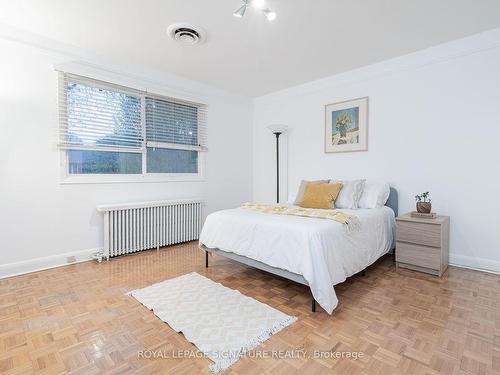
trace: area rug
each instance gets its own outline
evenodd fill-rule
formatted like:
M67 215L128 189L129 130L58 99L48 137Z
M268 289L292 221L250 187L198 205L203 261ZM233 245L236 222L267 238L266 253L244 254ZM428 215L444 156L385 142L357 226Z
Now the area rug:
M208 358L215 363L209 366L212 373L217 373L228 368L238 360L246 352L253 349L276 333L296 321L296 317L287 315L252 298L242 295L239 291L228 288L194 272L161 282L142 289L135 290L129 293L162 320L170 325L176 332L180 332Z

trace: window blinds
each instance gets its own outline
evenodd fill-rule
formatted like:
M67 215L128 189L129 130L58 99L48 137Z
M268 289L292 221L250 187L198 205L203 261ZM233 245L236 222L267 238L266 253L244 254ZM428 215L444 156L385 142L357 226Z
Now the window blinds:
M205 151L207 146L206 141L206 106L173 99L150 96L145 97L145 111L146 133L147 147L177 149L199 151Z
M82 149L137 152L142 152L141 97L140 92L118 86L64 73L60 73L59 96L60 133L59 146L68 149Z
M207 105L154 95L145 92L66 73L59 73L59 112L60 118L59 147L66 149L72 149L131 152L143 152L146 147L202 151L207 150Z

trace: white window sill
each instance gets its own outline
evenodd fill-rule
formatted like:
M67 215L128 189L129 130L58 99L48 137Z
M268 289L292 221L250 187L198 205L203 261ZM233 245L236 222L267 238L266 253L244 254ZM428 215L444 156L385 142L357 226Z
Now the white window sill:
M165 174L133 175L104 175L89 174L85 175L71 175L63 176L60 181L60 184L103 184L126 183L157 183L180 182L200 182L205 181L204 176L197 174L196 175L190 174Z

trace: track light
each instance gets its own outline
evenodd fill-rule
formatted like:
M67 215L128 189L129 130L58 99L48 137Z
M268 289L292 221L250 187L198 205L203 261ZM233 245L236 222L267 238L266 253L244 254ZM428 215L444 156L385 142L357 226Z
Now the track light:
M252 0L251 2L252 6L253 6L258 9L263 9L265 5L265 0Z
M247 5L247 3L246 3L243 5L234 12L233 14L235 17L242 18L244 15L246 11Z
M277 16L275 12L268 9L264 10L263 11L263 12L268 21L272 21L276 19L276 15Z
M268 8L264 8L265 6L265 0L241 0L243 1L243 5L236 10L233 14L236 17L241 18L244 16L247 9L250 6L254 7L262 11L264 15L268 21L272 21L276 19L277 15L276 12L275 12Z

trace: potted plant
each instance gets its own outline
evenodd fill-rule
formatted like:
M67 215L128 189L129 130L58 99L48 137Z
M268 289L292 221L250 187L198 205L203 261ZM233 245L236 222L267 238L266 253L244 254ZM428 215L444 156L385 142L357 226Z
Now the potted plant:
M430 197L429 196L429 192L425 192L415 196L416 202L416 208L418 213L431 213L432 206Z

